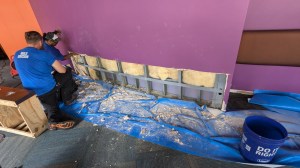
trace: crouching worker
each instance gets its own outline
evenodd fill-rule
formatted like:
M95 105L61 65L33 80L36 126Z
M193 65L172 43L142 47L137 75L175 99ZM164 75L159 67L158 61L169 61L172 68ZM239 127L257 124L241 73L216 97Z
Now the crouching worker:
M70 57L74 55L74 53L69 53L65 55L62 54L56 47L56 46L59 42L61 40L60 36L61 32L62 31L56 30L53 32L48 32L43 34L43 49L53 54L56 59L57 60L62 61L72 58Z
M58 94L60 99L61 100L67 105L71 104L70 97L68 96L72 95L72 93L76 91L78 87L73 78L72 71L71 67L66 67L67 72L63 74L56 72L55 71L53 75L57 83L57 84L61 89L58 90ZM62 55L60 51L55 47L59 42L61 40L60 36L61 32L57 30L53 32L44 33L43 36L43 50L44 50L52 54L57 61L62 61L68 59L75 54L71 53L70 53L66 55Z
M58 74L62 75L66 73L66 69L61 63L56 60L52 54L44 50L40 50L42 46L42 36L38 32L34 31L30 31L25 33L25 38L27 43L27 47L16 52L14 58L16 69L18 70L20 78L24 88L30 90L34 91L39 99L43 105L49 121L49 130L58 129L66 129L74 127L75 122L71 120L65 120L58 108L57 88L63 88L62 86L58 86L52 74L54 68ZM72 102L76 97L70 95L67 101Z

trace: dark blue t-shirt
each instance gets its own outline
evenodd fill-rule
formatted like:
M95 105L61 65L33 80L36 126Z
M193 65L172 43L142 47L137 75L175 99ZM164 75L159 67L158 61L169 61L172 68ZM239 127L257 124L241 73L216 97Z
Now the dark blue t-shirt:
M45 51L52 53L50 54L54 55L56 60L62 60L60 61L64 60L64 57L58 49L53 46L48 45L46 42L43 42L43 46L44 50L47 50Z
M20 50L15 53L14 60L16 68L18 72L24 88L31 90L32 90L39 96L49 92L50 91L55 87L56 83L51 72L53 69L52 64L54 63L55 59L53 55L43 50L40 50L33 47L27 47L25 48Z

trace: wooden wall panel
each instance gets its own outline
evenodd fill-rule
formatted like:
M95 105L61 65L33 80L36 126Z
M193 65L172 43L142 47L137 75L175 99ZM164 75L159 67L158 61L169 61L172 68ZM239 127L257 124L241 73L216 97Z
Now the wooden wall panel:
M243 34L240 47L238 56L237 63L242 64L270 65L289 66L300 66L300 30L271 30L269 31L244 31Z

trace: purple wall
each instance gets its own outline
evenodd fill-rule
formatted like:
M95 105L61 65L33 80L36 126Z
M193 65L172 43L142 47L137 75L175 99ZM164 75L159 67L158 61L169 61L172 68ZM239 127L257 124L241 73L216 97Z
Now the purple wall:
M264 89L284 91L295 92L300 93L300 67L290 67L270 66L252 65L248 65L238 64L235 68L232 87L234 89L248 90L259 89ZM247 30L263 30L286 29L300 29L300 0L251 0L249 6L244 29Z
M244 90L262 89L273 90L292 92L300 93L300 67L294 67L272 66L252 65L248 65L236 64L236 70L234 75L232 88Z
M63 45L59 46L64 50L70 50L111 59L118 59L124 61L160 66L191 69L205 71L226 73L233 74L235 64L239 45L248 6L249 0L228 0L224 1L216 0L154 0L150 1L146 0L78 0L74 1L66 0L54 0L50 1L30 0L32 6L39 23L43 31L51 31L57 28L62 30L64 38ZM231 82L231 78L228 85L230 88Z
M246 30L263 30L284 29L300 29L300 0L250 0L248 11L244 28Z

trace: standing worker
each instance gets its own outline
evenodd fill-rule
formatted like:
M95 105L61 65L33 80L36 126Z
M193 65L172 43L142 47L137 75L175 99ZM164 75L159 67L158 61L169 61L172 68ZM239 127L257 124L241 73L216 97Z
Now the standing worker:
M16 52L14 58L16 69L18 70L20 78L24 88L30 90L34 91L39 99L43 105L47 114L49 122L49 129L66 129L74 127L74 121L64 121L63 117L58 108L57 89L57 84L51 72L55 69L58 74L64 75L67 71L65 67L61 65L61 63L55 59L55 57L47 51L41 50L42 46L42 37L39 32L34 31L30 31L25 33L25 38L27 45L27 47ZM69 104L74 100L74 96L70 95L68 99Z

